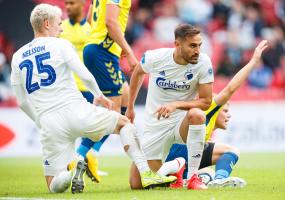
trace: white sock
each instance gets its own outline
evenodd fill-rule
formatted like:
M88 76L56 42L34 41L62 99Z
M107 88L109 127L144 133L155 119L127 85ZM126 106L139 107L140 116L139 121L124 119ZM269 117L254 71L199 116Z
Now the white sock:
M133 124L129 123L128 122L120 131L120 135L121 141L124 147L124 148L128 148L126 152L131 159L133 160L137 167L140 173L150 170L150 169L147 163L145 156L139 147L138 141L136 139L136 130Z
M61 193L68 189L71 183L72 175L72 171L62 171L64 172L60 172L58 175L54 176L50 184L50 191L53 193Z
M84 161L85 160L83 156L77 153L75 157L76 162L80 161Z
M187 143L186 143L188 151L188 171L187 178L189 179L191 178L193 174L197 174L200 164L203 153L204 145L205 142L206 128L205 124L201 124L203 125L189 125L188 137L187 138Z
M165 176L170 174L174 174L178 172L179 172L180 169L184 166L185 162L186 162L184 158L180 157L179 158L175 158L174 160L163 163L163 164L159 170L158 169L157 174Z

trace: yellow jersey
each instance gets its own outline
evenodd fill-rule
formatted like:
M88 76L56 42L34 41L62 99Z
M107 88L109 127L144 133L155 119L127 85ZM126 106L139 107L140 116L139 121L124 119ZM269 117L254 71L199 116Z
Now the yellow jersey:
M216 103L213 98L211 105L209 109L205 111L206 117L206 135L205 140L206 142L211 138L213 131L215 127L216 120L218 115L221 110L222 106L216 104Z
M74 46L81 60L83 61L83 50L88 38L90 34L90 24L84 18L80 23L76 23L69 19L67 19L62 22L62 27L63 31L60 36L60 37L65 39L71 42ZM88 91L88 90L80 79L76 74L72 74L74 75L77 86L80 91Z
M116 5L120 7L120 11L118 19L121 31L124 33L126 29L129 14L131 6L131 0L93 0L92 10L91 29L91 33L89 38L87 44L96 44L100 45L111 53L117 56L118 57L120 57L122 49L121 48L117 43L112 40L108 33L108 32L105 21L106 15L106 5L108 4L112 4Z

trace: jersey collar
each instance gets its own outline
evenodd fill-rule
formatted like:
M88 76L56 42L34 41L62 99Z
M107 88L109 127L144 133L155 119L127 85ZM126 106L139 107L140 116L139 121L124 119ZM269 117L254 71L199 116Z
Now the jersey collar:
M79 24L82 26L83 25L86 23L86 18L82 19L84 20L81 20ZM74 26L76 23L74 20L70 19L69 20L70 24Z

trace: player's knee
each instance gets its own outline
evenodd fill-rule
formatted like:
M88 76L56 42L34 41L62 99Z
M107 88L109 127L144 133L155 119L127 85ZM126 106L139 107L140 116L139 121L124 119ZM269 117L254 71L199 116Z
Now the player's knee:
M71 176L66 179L60 180L59 179L58 177L56 181L55 178L56 177L52 177L49 182L47 182L49 190L52 193L62 193L66 191L70 186L71 180Z
M129 123L130 123L129 119L125 116L121 115L119 118L119 120L118 120L115 132L118 133L119 133L122 128Z
M239 157L240 156L240 152L239 148L238 148L234 146L229 146L228 151L226 152L230 152L235 154Z
M240 153L240 152L239 148L236 147L231 145L228 145L224 146L222 153L223 154L228 152L233 153L239 157Z
M54 177L52 176L45 176L46 180L47 186L50 192L52 192L50 187L52 180Z
M187 116L189 123L193 125L197 125L205 123L206 119L206 115L205 114L201 109L197 108L193 108L188 111Z
M130 188L134 190L137 189L142 189L141 178L138 170L135 164L133 163L132 163L130 171L130 175L129 180Z
M130 188L133 190L135 190L142 189L142 185L140 180L134 180L134 179L130 177L129 184L130 184Z

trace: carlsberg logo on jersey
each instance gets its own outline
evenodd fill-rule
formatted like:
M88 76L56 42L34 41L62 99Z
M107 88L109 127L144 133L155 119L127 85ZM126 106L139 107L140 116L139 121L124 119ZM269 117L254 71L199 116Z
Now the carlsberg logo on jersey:
M158 78L157 78L156 82L157 86L165 90L167 90L167 89L180 91L184 90L188 90L190 89L190 85L186 84L186 82L183 82L183 84L177 84L177 82L176 81L172 82L171 80L167 80L164 78L160 77Z

